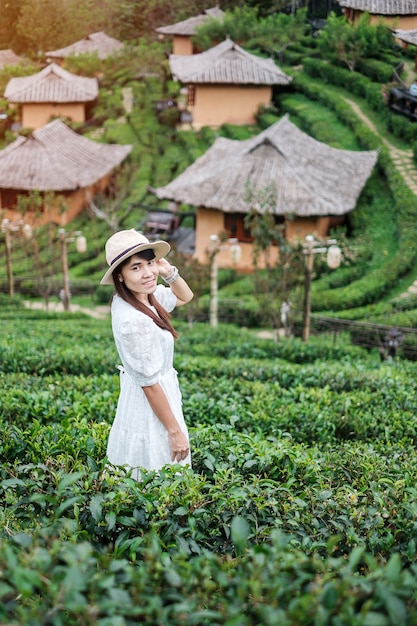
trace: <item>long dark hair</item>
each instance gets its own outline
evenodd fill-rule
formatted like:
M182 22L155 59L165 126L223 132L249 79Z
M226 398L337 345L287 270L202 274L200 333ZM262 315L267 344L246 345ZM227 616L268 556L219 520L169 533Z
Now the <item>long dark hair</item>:
M116 292L126 302L152 319L155 324L162 329L169 331L173 336L175 340L178 336L178 334L173 327L170 321L170 315L158 301L153 294L149 294L149 302L156 310L157 314L147 306L138 300L127 287L124 281L122 283L118 278L121 268L129 261L131 257L129 257L115 269L112 276ZM138 256L148 261L152 260L155 256L153 250L146 250L131 256Z

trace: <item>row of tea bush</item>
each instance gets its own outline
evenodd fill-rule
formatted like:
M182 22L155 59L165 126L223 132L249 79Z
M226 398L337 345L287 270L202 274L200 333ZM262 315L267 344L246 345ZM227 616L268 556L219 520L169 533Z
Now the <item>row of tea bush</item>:
M0 623L39 625L216 624L227 626L252 624L378 626L416 623L417 615L417 568L416 564L417 476L415 447L416 365L401 360L382 364L377 357L347 344L334 345L314 338L307 344L291 339L272 341L240 328L221 326L215 331L205 325L179 326L175 365L178 371L192 444L193 468L170 467L160 472L145 472L140 483L105 463L106 443L118 396L117 360L108 319L102 321L75 314L3 314L0 422Z

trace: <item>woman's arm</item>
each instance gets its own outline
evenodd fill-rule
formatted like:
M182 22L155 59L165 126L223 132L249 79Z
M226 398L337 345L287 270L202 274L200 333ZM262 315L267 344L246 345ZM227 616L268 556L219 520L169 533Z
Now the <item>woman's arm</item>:
M183 278L179 276L170 286L171 289L177 298L177 302L176 306L182 306L186 304L191 301L194 295L192 291L186 282Z
M153 411L158 418L168 431L169 439L169 444L171 451L171 458L173 462L183 460L189 455L189 443L186 436L181 430L179 425L172 411L164 391L160 384L155 384L143 388L146 397Z
M172 266L164 257L157 262L159 267L159 273L162 279L166 280L175 296L177 297L177 301L176 306L183 306L192 300L194 294L185 280L178 274L178 269Z

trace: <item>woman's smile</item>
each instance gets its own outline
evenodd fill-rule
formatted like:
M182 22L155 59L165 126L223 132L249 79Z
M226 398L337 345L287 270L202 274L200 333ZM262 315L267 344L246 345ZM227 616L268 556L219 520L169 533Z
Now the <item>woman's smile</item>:
M143 287L147 288L151 287L156 286L156 280L155 278L151 278L151 279L142 282Z
M158 266L154 260L147 261L134 254L129 263L128 263L122 268L120 276L130 290L141 300L147 300L149 294L155 290L157 285L157 278L159 274L159 270Z

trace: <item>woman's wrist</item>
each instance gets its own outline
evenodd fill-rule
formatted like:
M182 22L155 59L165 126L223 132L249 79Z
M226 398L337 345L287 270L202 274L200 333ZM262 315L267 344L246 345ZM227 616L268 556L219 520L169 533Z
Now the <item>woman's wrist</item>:
M170 285L176 280L179 278L179 271L177 267L175 266L171 266L170 272L165 276L161 276L161 277L164 281L166 284Z
M180 435L178 434L182 433L181 428L180 430L179 426L177 426L172 429L166 429L168 430L168 434L170 437L174 437Z

